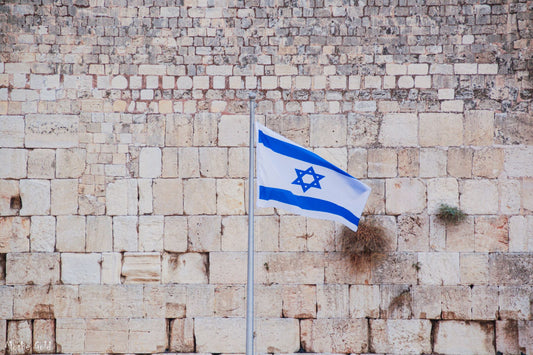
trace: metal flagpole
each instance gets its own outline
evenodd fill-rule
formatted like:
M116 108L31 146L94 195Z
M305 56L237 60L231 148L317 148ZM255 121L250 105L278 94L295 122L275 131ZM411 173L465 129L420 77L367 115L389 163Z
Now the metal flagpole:
M254 145L255 141L254 137L255 131L255 102L256 94L252 92L249 94L250 104L250 131L249 135L250 139L249 146L249 191L248 228L248 254L247 277L247 296L246 329L246 355L253 355L254 351L254 201L255 197L254 190Z

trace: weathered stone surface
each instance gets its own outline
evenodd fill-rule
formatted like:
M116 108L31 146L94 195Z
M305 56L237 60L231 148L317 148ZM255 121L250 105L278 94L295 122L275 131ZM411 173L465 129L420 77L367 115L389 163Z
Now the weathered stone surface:
M442 315L442 319L455 319L459 320L464 319L472 319L472 291L470 287L466 286L447 286L441 288Z
M30 219L26 217L0 217L0 253L19 252L25 252L29 251L30 247L29 239L30 235Z
M142 283L159 282L161 279L161 258L159 253L125 253L124 256L122 268L122 274L125 283Z
M517 148L509 148L505 150L504 169L508 176L513 177L533 177L533 168L530 163L533 158L533 148L529 147Z
M31 148L63 148L76 147L79 142L78 130L79 128L79 117L75 115L48 114L28 114L25 119L25 146Z
M422 284L437 285L454 285L458 284L460 280L459 263L459 253L418 253L418 261L420 269L418 277Z
M208 278L207 274L208 270L207 260L208 261L207 255L199 253L190 253L178 254L166 253L163 255L162 278L163 283L184 283L188 284L203 283L208 283Z
M463 142L463 122L462 115L449 113L445 114L441 113L421 113L419 116L420 120L419 127L419 141L420 145L425 147L434 146L460 146Z
M469 354L495 354L494 341L494 324L491 322L476 322L454 321L439 321L435 334L434 347L434 351L438 353Z
M194 352L194 323L193 319L186 318L184 319L176 319L171 322L170 329L170 351L179 352L185 353Z
M187 249L187 234L188 230L187 225L187 218L183 216L166 216L164 222L164 250L171 252L185 252Z
M56 219L56 250L63 252L81 252L85 251L85 241L86 235L85 231L86 227L86 218L83 216L58 216Z
M58 283L59 279L60 271L59 269L60 259L59 253L8 253L6 259L6 284L11 285L15 285L34 284L38 285Z
M398 250L403 251L429 251L429 219L427 216L417 215L402 215L398 217Z
M57 149L56 154L56 178L79 178L84 172L86 168L86 159L87 155L85 149L75 148L70 149Z
M397 284L416 283L417 275L417 269L412 265L417 263L416 253L399 252L398 253L378 254L372 257L372 279L373 283L384 283L388 284L390 283Z
M346 123L346 119L344 115L310 115L310 145L316 147L333 147L344 146L346 142L346 134L347 128Z
M9 354L28 354L32 352L32 330L31 321L23 320L21 321L9 321L7 324L7 350Z
M245 307L246 303L246 290L245 286L235 286L217 286L215 289L215 307L214 312L216 316L223 317L244 317L246 313Z
M28 154L26 150L20 149L14 149L0 148L0 160L2 163L0 166L0 178L9 178L18 179L25 178L27 174L27 158Z
M24 118L21 116L2 116L0 119L0 146L5 147L23 147L24 143Z
M22 205L20 212L21 215L45 215L50 213L50 181L46 180L20 180L20 193Z
M129 319L127 330L128 330L128 352L145 353L151 353L162 352L166 350L168 345L167 324L166 320L161 318L158 319L144 318Z
M499 315L501 319L515 319L526 320L530 318L531 314L531 295L532 290L531 286L501 286L499 289Z
M429 319L439 319L441 315L441 286L429 286L421 285L419 286L413 286L412 291L412 297L413 301L412 306L413 318Z
M308 352L322 352L355 353L366 352L368 349L368 333L369 331L366 319L354 319L350 320L340 319L317 319L313 320L301 320L301 339L304 350Z
M461 283L470 285L471 284L477 284L484 285L489 282L489 262L488 253L460 253L460 261Z
M317 305L316 292L316 286L306 285L289 285L282 288L283 309L282 309L284 318L316 318L316 309Z
M137 213L138 209L138 195L137 182L132 179L126 179L124 180L118 180L113 183L108 184L106 190L106 209L107 215L133 215Z
M56 329L56 336L57 350L60 352L85 352L86 324L86 320L84 319L63 318L57 320Z
M464 141L465 145L481 146L492 145L494 138L494 112L490 111L483 111L468 111L465 113L464 134L465 134Z
M106 284L121 284L122 255L119 253L102 253L101 274L101 283Z
M86 223L86 245L85 247L87 252L109 252L113 250L112 219L110 216L87 216Z
M242 252L211 252L209 255L209 282L216 284L246 284L247 254Z
M348 285L335 285L325 284L316 286L316 318L345 318L349 316L350 312L350 290Z
M189 215L202 214L216 214L216 183L215 179L205 179L192 179L184 181L184 193L183 197L184 205L184 212Z
M300 347L300 341L299 337L300 333L300 327L297 319L282 319L260 319L257 323L257 351L268 353L274 352L287 353L296 352Z
M138 251L138 217L134 216L114 216L113 219L113 250L118 252L125 251Z
M380 302L381 299L379 286L375 285L352 285L350 288L350 316L353 318L379 318Z
M475 220L475 250L482 252L498 252L507 251L509 246L508 219L504 216L499 217L477 217Z
M217 214L222 215L226 215L245 214L245 199L244 197L245 189L243 180L231 179L218 179L216 184L217 194Z
M162 153L160 148L154 147L149 147L141 149L139 160L139 176L142 178L156 178L161 176L162 160Z
M65 284L99 284L101 279L101 269L100 265L101 261L101 255L96 253L86 254L62 253L61 256L61 281Z
M397 156L395 150L391 149L372 149L368 151L368 178L396 177L397 173Z
M431 353L431 348L430 335L432 327L430 320L370 320L371 344L370 346L373 351L381 353L404 354Z
M283 253L262 253L257 255L255 260L258 264L264 266L260 268L256 268L256 278L258 282L267 283L302 284L318 284L324 282L324 264L323 253ZM295 268L294 265L306 265L305 269L299 268Z
M139 216L139 251L144 251L148 252L157 251L163 251L164 223L164 216Z
M34 320L33 325L33 353L55 353L55 320Z
M464 180L460 187L460 206L463 211L468 214L496 214L498 210L498 190L496 184L488 180Z
M384 115L379 134L379 142L385 146L400 146L405 147L416 146L418 143L418 119L416 114L401 114L393 113ZM402 132L402 134L398 136L398 132Z
M387 193L386 198L386 207L387 213L393 214L412 213L421 213L426 205L426 188L424 184L421 180L400 178L401 179L390 179L386 181L386 189Z
M201 352L232 353L243 353L245 350L245 319L241 318L196 318L194 323L194 333L196 341L196 351Z

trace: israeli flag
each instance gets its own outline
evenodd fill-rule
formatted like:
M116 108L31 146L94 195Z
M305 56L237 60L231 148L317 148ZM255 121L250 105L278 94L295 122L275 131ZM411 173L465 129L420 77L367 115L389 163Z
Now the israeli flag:
M370 193L370 188L339 168L312 152L300 146L256 122L257 152L258 207L272 207L281 208L293 213L308 217L337 221L356 231L363 210Z

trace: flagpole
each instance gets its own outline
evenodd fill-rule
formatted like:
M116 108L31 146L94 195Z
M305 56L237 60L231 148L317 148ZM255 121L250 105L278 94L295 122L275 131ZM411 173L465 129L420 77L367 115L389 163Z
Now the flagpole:
M256 95L253 91L249 93L250 105L250 114L249 153L249 191L248 228L248 253L247 276L247 295L246 328L246 355L253 355L254 351L254 198L254 145L255 141L254 137L255 131L255 101Z

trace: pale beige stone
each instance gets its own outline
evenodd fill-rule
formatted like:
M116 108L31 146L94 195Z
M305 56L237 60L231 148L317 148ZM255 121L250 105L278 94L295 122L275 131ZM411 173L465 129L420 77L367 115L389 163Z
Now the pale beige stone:
M473 252L475 248L474 222L474 218L467 216L465 220L460 223L456 224L447 223L446 227L446 251Z
M121 274L124 279L124 283L150 283L159 282L161 279L161 258L159 253L134 253L126 252L124 254Z
M472 319L480 319L493 320L498 319L499 315L498 297L499 293L499 286L479 286L477 285L472 288Z
M163 251L164 224L164 216L139 216L139 250L151 252L152 251Z
M488 255L485 253L460 253L460 260L461 284L468 284L483 285L488 283L489 277L488 266L489 268L488 259Z
M531 296L531 286L500 286L499 288L498 303L499 315L501 319L514 319L525 320L529 319L531 312L530 298Z
M494 111L484 111L480 110L478 111L468 111L465 113L464 130L464 142L466 145L481 146L485 146L493 144L494 136Z
M385 183L384 179L376 179L368 180L369 179L360 181L371 188L371 192L369 197L365 206L364 212L371 214L385 214Z
M34 320L33 325L33 351L36 353L55 353L55 320Z
M435 336L434 347L434 351L438 353L469 354L495 354L493 339L494 325L489 323L484 323L457 321L440 321Z
M81 352L85 351L86 321L85 319L77 319L65 318L63 319L58 319L56 326L56 334L57 350L60 352Z
M208 259L206 254L196 253L186 253L180 254L167 253L163 254L162 275L162 283L183 283L187 284L204 283L208 283L207 268L207 261Z
M93 253L88 254L66 253L61 253L61 281L65 284L96 284L100 283L101 277L101 254Z
M28 178L36 178L51 179L55 177L55 169L56 161L55 163L56 152L51 149L35 149L28 152Z
M416 114L398 113L392 113L384 115L378 140L382 145L391 147L400 146L404 147L415 146L418 144L418 118Z
M0 119L0 146L5 147L18 147L22 148L24 145L24 120L23 116L2 116Z
M22 207L20 211L20 215L46 215L50 213L50 181L46 180L35 180L29 179L20 181L20 194L22 203Z
M166 216L164 222L164 250L172 252L185 252L187 249L187 233L188 229L187 224L187 218L184 216Z
M235 286L217 286L215 290L215 316L220 317L241 317L245 316L246 292L245 286Z
M438 178L427 180L427 196L428 204L427 208L429 214L437 214L439 210L440 205L444 204L452 206L458 206L459 200L458 184L456 178Z
M297 319L262 319L257 322L257 341L256 339L257 352L270 353L292 353L296 351L300 348L299 330L299 324Z
M142 178L156 178L161 175L162 161L162 156L161 149L156 147L149 147L141 149L139 157L139 176Z
M7 350L9 354L28 354L32 352L32 330L31 321L27 320L22 320L18 321L9 321L7 324Z
M441 315L441 286L414 285L412 291L412 298L413 300L412 307L413 318L430 319L439 319Z
M249 137L249 117L246 115L222 115L219 122L218 137L218 142L219 146L244 146L248 145ZM265 78L263 76L263 84Z
M423 252L418 254L418 261L420 269L418 276L421 284L432 285L456 285L460 283L459 253L427 253Z
M504 320L502 321L496 321L496 350L501 353L508 354L517 354L520 352L519 347L519 328L517 320Z
M366 319L318 319L314 320L301 320L301 339L304 349L308 352L359 353L367 351L369 346L368 341L368 328Z
M347 172L353 176L357 178L367 178L367 150L354 148L355 149L349 149L348 154L348 161Z
M308 285L290 285L286 286L283 286L282 290L283 306L283 318L316 318L316 306L317 302L316 297L316 286Z
M178 148L162 148L162 177L178 177Z
M447 159L445 150L437 148L424 148L420 150L420 177L435 177L446 176L446 165Z
M54 284L59 282L60 270L59 271L60 261L59 253L8 253L6 257L6 277L5 281L7 285L33 284L40 285Z
M468 148L449 148L448 153L447 172L452 176L461 178L471 178L472 174L473 150Z
M202 285L192 284L187 287L187 292L186 315L188 318L209 317L214 317L214 295L215 285Z
M102 258L101 281L104 284L121 284L122 257L122 253L102 253Z
M433 146L460 146L463 142L463 122L462 115L458 114L426 113L422 113L418 116L420 117L419 128L419 144L424 147Z
M307 225L306 218L301 216L280 216L280 228L279 243L281 251L306 251L306 242L308 237L306 229Z
M520 181L514 180L500 180L499 182L500 198L499 209L501 213L506 214L515 214L519 213L520 209L521 199L522 199L521 192Z
M370 178L397 177L397 155L395 150L391 149L372 149L368 151L368 177Z
M310 120L310 145L314 147L335 147L344 146L346 143L347 123L345 115L311 115Z
M350 316L353 318L363 318L367 317L372 318L379 318L380 302L381 299L380 294L380 290L378 285L352 285L350 288L350 301L349 305L350 311Z
M165 319L161 318L135 318L133 319L129 319L128 324L128 351L138 353L151 353L164 352L168 346L167 323Z
M472 318L472 289L468 286L445 286L441 288L441 295L442 311L441 315L442 319L457 319L459 320Z
M398 218L398 251L429 251L429 217L422 215L400 215Z
M255 236L256 242L255 247L257 251L275 251L279 250L279 216L257 216L254 220Z
M56 233L55 235L56 227L56 221L54 217L50 216L32 216L31 219L30 238L31 250L33 252L52 252L55 250L56 240ZM10 240L14 239L12 234ZM2 223L0 219L0 226Z
M113 183L108 184L106 188L106 211L107 215L132 215L137 214L138 208L138 189L136 180L132 179L125 179L123 180L118 180Z
M410 213L419 213L423 211L426 206L426 188L423 182L417 179L400 178L398 179L390 179L386 181L386 189L387 193L386 200L386 207L387 213L395 214Z
M496 214L498 211L498 190L496 184L489 180L463 180L460 189L460 206L463 211L468 214Z
M247 258L247 254L242 252L211 252L209 255L209 282L213 284L242 284L246 283Z
M218 119L219 115L204 113L200 113L194 117L193 126L194 126L193 137L193 145L198 146L212 146L216 145L217 141L218 125Z
M432 326L430 320L386 320L378 319L370 321L370 331L372 335L371 340L371 344L373 351L382 353L403 354L431 353L431 332Z
M200 147L199 150L199 155L200 173L202 177L222 177L226 176L227 172L228 162L228 151L226 148L208 147Z
M228 177L247 177L248 175L249 162L248 149L246 148L232 147L234 148L229 148L228 163Z
M186 214L216 214L216 180L209 178L193 179L184 181L184 210Z
M380 306L381 312L380 317L386 319L403 319L412 318L412 305L413 299L410 286L403 284L398 284L396 285L381 285L380 290Z
M256 278L257 282L266 283L299 284L320 284L324 282L324 257L323 253L313 252L302 253L284 252L276 253L258 253L256 256L256 265L262 265L263 267L256 267ZM306 265L306 268L295 268L294 265Z
M85 171L86 167L86 160L87 154L85 149L77 148L70 149L57 149L56 154L56 178L80 178Z
M183 214L183 184L181 179L155 179L153 185L153 210L155 214L166 215Z
M63 215L76 214L78 211L78 181L74 179L57 179L51 181L51 214L56 215Z
M87 320L87 325L85 337L85 352L94 352L98 353L119 352L123 353L128 351L128 319L122 318L116 318L114 319L91 319Z
M188 218L189 233L188 248L189 251L200 252L219 251L221 244L221 216L193 216Z
M0 180L0 215L3 216L16 215L21 207L20 201L20 197L19 182L15 180Z
M138 216L114 216L113 219L113 250L118 252L127 251L138 251Z
M228 216L222 218L222 219L221 251L247 251L248 235L248 216Z
M533 216L512 216L509 220L509 252L529 252L533 251Z
M196 341L196 351L200 352L221 353L245 353L245 318L195 318L194 333Z
M170 114L166 115L165 136L165 144L167 147L171 146L184 147L191 146L192 142L193 126L192 117L182 114ZM180 77L177 82L179 89L180 87Z
M473 162L473 175L489 179L496 178L500 175L503 170L504 162L504 150L495 148L485 148L483 149L474 151Z
M533 177L533 166L531 162L533 159L533 148L526 146L528 147L514 148L506 148L505 153L504 169L508 176L513 177Z
M198 148L179 148L179 157L178 172L179 170L178 176L182 178L199 177L200 175L199 161L198 152Z
M29 148L65 148L76 147L79 142L79 137L78 133L79 125L79 115L51 114L28 114L25 119L25 146Z
M84 216L58 216L56 220L56 249L61 252L81 252L85 251L86 234L85 232L86 220Z
M193 319L186 318L184 319L175 319L171 321L170 330L170 351L184 353L189 353L194 352L194 323Z
M79 308L80 306L79 314L82 318L139 318L145 316L145 310L143 306L143 285L79 285Z
M217 193L217 214L222 215L229 215L244 214L245 210L244 202L244 182L239 179L218 179L216 183Z
M349 285L324 284L316 286L316 310L316 318L346 318L349 316L350 308L350 302Z
M30 219L26 217L0 217L0 253L21 252L28 252L30 249L29 237L31 232L30 227Z
M507 216L502 216L498 217L476 217L475 222L475 251L482 252L504 252L508 251L509 243L508 220Z
M112 218L109 216L87 216L86 223L86 244L85 248L87 252L109 252L113 250Z

